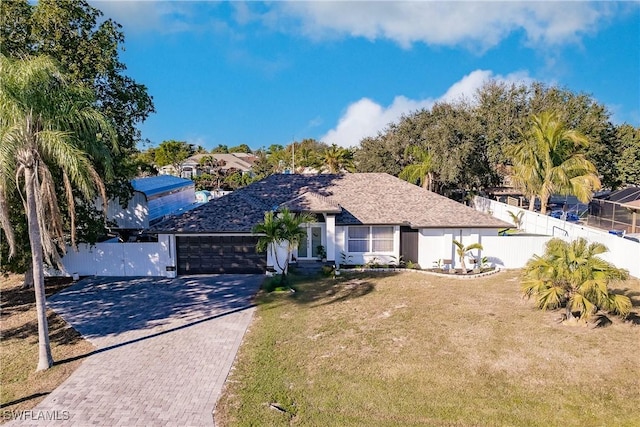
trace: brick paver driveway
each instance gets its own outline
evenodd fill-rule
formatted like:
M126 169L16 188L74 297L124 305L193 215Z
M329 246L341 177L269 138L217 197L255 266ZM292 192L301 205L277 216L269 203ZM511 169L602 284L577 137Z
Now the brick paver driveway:
M9 425L140 426L213 426L212 413L239 346L253 314L252 298L261 283L262 276L219 275L215 276L192 276L175 279L143 278L116 279L112 278L86 279L50 298L47 304L98 348L65 382L42 401L29 415L40 420L15 420Z

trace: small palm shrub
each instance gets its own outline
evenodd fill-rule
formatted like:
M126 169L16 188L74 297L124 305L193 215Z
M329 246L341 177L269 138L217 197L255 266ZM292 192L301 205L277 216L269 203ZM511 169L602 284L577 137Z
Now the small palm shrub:
M535 256L526 264L523 275L522 289L525 296L535 298L536 306L542 310L565 308L567 321L575 316L585 320L599 311L616 314L626 318L632 307L631 301L627 296L610 293L607 285L614 280L625 280L629 277L627 271L616 267L597 256L609 250L602 243L588 243L586 239L582 238L569 242L556 238L547 243L545 253L541 256Z

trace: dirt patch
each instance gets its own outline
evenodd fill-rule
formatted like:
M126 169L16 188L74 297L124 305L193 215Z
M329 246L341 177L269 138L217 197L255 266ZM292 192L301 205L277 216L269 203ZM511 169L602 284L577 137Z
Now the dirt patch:
M85 340L59 316L50 309L47 313L52 353L56 364L50 369L40 372L35 372L38 356L37 322L35 304L35 295L33 289L22 289L23 276L18 275L0 277L0 332L2 339L0 350L0 410L8 412L32 409L71 374L82 362L83 357L96 349ZM49 296L58 292L72 284L71 278L47 278L45 282L45 293ZM0 417L0 424L9 420L4 417Z

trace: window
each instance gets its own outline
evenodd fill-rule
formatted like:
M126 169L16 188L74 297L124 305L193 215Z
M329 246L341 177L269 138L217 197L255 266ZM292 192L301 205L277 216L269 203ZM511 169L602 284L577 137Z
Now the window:
M393 227L371 227L372 235L372 252L392 252L394 248L394 232Z
M348 227L348 252L370 252L369 239L369 227Z
M393 252L394 248L394 227L390 226L372 227L366 226L348 227L348 242L347 246L348 252Z

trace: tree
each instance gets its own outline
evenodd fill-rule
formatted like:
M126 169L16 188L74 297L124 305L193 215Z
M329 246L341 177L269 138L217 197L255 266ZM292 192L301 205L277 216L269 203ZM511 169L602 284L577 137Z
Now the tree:
M229 148L228 151L230 153L248 153L248 154L252 153L252 151L250 147L246 144L240 144L240 145L233 147Z
M183 141L169 140L162 142L157 148L155 154L155 160L157 165L160 166L171 165L177 173L177 176L182 176L182 165L185 160L192 155L194 151L191 145Z
M289 262L293 250L298 247L300 241L306 237L306 231L300 227L303 224L317 221L312 214L295 214L284 208L277 214L272 211L265 212L264 221L253 227L252 232L261 235L258 240L256 247L257 252L263 252L270 251L278 269L282 272L281 283L286 285ZM281 261L277 255L278 248L286 247L286 255L285 259Z
M555 193L566 195L573 194L582 202L587 202L592 198L593 192L601 187L596 168L584 155L581 150L589 145L587 137L577 131L567 129L555 113L547 112L538 115L534 115L531 120L531 126L523 143L515 145L512 151L514 166L514 179L526 195L536 195L541 201L541 213L545 214L549 197Z
M619 154L615 156L616 160L617 173L618 181L625 184L640 185L640 129L634 127L625 123L617 128L616 138Z
M107 145L106 150L113 165L113 174L108 174L100 164L94 164L100 175L106 179L107 192L110 197L125 200L133 194L128 180L136 175L153 172L149 165L130 159L140 139L140 132L136 127L154 112L153 100L147 92L147 88L126 75L126 68L119 56L125 41L121 26L110 19L104 19L101 12L84 0L42 0L35 2L24 0L0 1L0 52L9 58L18 59L47 55L55 59L71 83L83 85L94 92L95 106L115 127L118 142L115 146ZM79 240L92 242L84 231L104 226L104 219L86 204L79 209L76 225ZM4 262L1 268L23 273L27 263L17 261L31 259L31 254L21 252L29 245L19 245L18 252L8 263ZM27 229L26 215L13 215L11 224L18 229ZM62 176L54 174L53 178L59 188L63 187ZM18 196L18 200L9 200L10 204L22 210L22 204ZM3 241L0 250L6 254L7 246ZM8 197L16 195L9 191ZM68 210L64 204L61 209Z
M23 200L27 221L35 289L39 340L39 359L37 370L47 369L53 365L49 341L44 283L44 263L61 267L58 250L64 251L65 236L56 183L63 182L61 193L66 200L70 223L71 244L75 245L75 213L76 195L91 201L97 188L105 201L106 194L102 179L90 159L100 159L106 172L111 173L110 155L105 143L115 144L116 136L109 120L93 107L95 100L91 90L71 83L52 59L43 57L20 61L12 61L0 54L0 223L11 248L10 253L15 254L14 236L9 218L8 190L17 187ZM53 176L61 176L57 182Z
M322 160L324 164L324 169L329 173L335 174L336 173L341 173L345 171L354 171L355 167L353 161L353 153L349 150L345 148L339 147L335 144L333 144L325 150L322 156Z
M507 211L512 221L518 230L520 230L522 226L524 211L519 211L517 214L512 211Z
M416 145L407 147L406 152L413 160L415 162L405 167L399 174L399 178L415 184L420 183L423 188L433 191L433 173L434 167L432 157L428 151Z
M522 289L525 296L535 298L537 307L544 310L565 307L567 320L572 319L576 312L584 321L600 310L611 312L623 316L628 315L632 306L630 299L626 296L612 293L608 290L609 283L614 280L626 280L629 272L617 268L597 256L608 251L602 243L589 243L583 237L568 243L562 239L554 238L547 243L545 253L541 256L534 256L524 268Z
M229 153L229 149L227 145L225 145L219 144L218 146L211 150L211 153L214 154L224 154Z
M475 243L465 246L460 242L456 240L453 240L453 243L456 247L456 252L458 256L461 263L461 267L463 274L467 274L467 271L465 262L465 258L472 250L477 249L482 250L483 248L480 243Z

